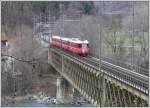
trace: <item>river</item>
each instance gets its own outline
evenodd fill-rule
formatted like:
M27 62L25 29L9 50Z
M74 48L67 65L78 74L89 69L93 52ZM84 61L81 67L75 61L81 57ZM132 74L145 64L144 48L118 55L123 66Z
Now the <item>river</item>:
M65 104L58 104L60 105L52 104L41 104L34 100L26 100L16 101L14 102L10 101L6 100L8 101L2 101L1 104L2 107L93 107L95 106L89 103L82 103L81 105L77 105Z

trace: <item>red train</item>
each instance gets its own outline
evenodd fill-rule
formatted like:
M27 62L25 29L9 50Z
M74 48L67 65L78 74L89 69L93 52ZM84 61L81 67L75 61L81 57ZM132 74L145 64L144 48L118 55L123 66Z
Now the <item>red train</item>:
M57 36L52 36L51 44L65 49L72 52L83 56L87 56L89 52L89 42L86 40L83 41L78 38L69 38Z

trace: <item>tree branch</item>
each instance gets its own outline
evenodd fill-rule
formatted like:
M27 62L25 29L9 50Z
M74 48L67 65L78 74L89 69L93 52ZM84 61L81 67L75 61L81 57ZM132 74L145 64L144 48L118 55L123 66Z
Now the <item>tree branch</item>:
M0 56L5 57L3 56L8 57L9 57L13 58L18 61L25 62L32 64L34 64L32 63L36 60L32 59L34 60L27 60L21 59L11 55L5 55L3 54Z

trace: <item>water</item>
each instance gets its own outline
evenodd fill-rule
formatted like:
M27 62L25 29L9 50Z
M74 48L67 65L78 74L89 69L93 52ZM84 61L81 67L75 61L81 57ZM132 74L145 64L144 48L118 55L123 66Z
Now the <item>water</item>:
M27 100L15 101L15 103L14 103L11 101L7 101L9 100L5 101L2 101L1 104L2 107L94 107L94 105L87 103L82 103L81 105L77 105L65 104L55 105L57 104L41 104L34 100Z

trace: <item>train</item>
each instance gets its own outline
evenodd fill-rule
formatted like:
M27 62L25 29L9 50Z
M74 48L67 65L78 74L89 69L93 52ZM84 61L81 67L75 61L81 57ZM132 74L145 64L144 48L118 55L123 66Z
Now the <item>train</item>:
M50 43L55 46L62 48L76 54L83 56L87 56L89 53L89 44L88 40L82 40L78 38L71 38L56 36L52 36Z

